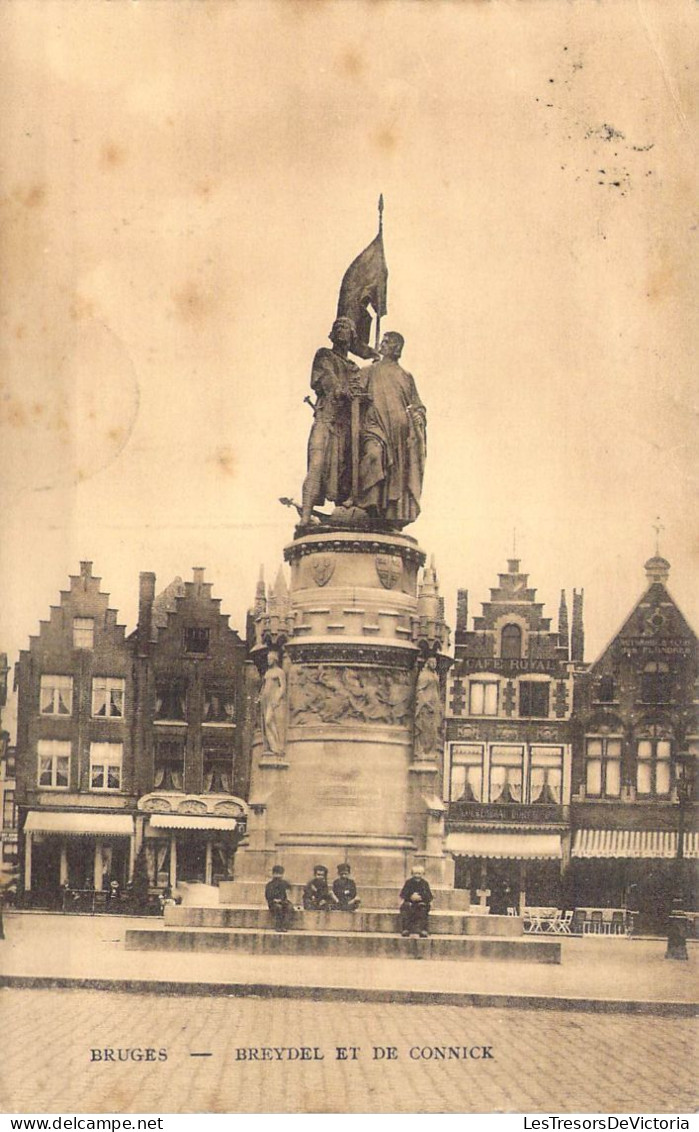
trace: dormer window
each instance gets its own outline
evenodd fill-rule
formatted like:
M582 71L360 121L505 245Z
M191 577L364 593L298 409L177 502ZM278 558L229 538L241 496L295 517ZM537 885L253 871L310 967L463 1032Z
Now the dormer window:
M520 659L522 655L522 631L520 625L511 623L504 626L501 633L501 657L507 659Z

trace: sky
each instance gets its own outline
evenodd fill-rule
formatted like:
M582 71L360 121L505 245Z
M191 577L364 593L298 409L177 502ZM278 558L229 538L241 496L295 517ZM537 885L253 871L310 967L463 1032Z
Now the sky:
M344 270L376 233L378 194L383 193L389 312L382 326L405 335L403 364L414 376L428 415L428 452L421 518L407 531L434 557L452 626L457 587L468 588L473 615L514 552L555 619L561 590L585 589L586 657L594 660L641 595L660 517L660 551L672 564L669 588L694 626L699 625L696 506L696 58L696 7L690 0L478 2L395 0L201 0L25 1L0 8L3 137L0 182L0 649L14 659L87 558L129 630L135 624L139 570L156 571L158 588L202 565L234 627L242 631L260 565L274 578L296 517L277 500L300 495L312 412L305 403L313 354L327 339Z

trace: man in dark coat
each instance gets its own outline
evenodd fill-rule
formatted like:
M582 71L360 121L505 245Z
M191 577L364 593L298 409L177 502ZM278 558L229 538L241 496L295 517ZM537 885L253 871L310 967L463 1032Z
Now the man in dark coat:
M313 362L311 384L315 394L314 421L309 438L307 475L303 485L301 523L308 524L314 506L323 504L327 499L339 504L350 497L352 480L350 423L352 392L359 377L359 368L348 356L354 332L353 324L349 318L337 318L329 335L332 342L332 350L324 347L317 351Z
M354 912L360 906L360 901L357 897L357 887L350 875L351 870L349 864L343 863L337 866L338 877L333 882L332 890L338 910Z
M286 932L293 916L293 905L289 899L289 892L292 886L284 877L284 868L280 865L274 865L272 871L272 877L265 887L265 896L269 910L272 914L276 932Z
M326 867L321 865L315 865L312 879L306 884L303 894L303 905L305 910L314 911L330 910L336 905L328 883L328 871Z
M402 902L400 910L402 936L406 937L412 934L417 934L424 938L428 937L428 917L433 897L429 884L424 876L424 868L416 864L411 871L411 876L405 883L400 893L400 898Z

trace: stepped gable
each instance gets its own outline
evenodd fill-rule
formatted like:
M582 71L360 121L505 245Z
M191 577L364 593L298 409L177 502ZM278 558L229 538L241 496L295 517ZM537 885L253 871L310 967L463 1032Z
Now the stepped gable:
M489 601L482 603L482 615L473 617L473 630L467 629L467 591L460 591L460 605L457 619L456 646L457 659L461 654L471 657L494 658L501 656L501 635L505 625L519 626L522 639L521 655L534 659L556 660L565 663L569 657L567 621L563 600L559 616L559 630L552 629L551 619L543 615L544 603L537 601L537 590L529 585L529 575L520 571L520 559L509 559L507 572L498 574L499 584L491 589Z
M198 625L204 625L223 641L243 646L243 642L237 631L229 626L229 615L221 612L221 599L212 597L213 583L204 581L204 569L196 566L193 570L193 580L184 582L178 576L153 601L153 639L164 645L170 637L176 635L178 644L182 622L189 619Z
M168 620L168 614L176 612L176 599L185 595L185 585L183 579L178 576L160 593L156 596L153 603L152 618L153 639L157 639L157 631L166 627Z
M70 589L60 591L60 604L51 606L49 619L39 621L39 634L29 636L29 649L20 651L20 661L31 653L35 655L43 651L52 652L63 642L68 618L73 616L95 618L95 650L98 650L101 642L119 645L125 642L126 627L117 621L118 611L110 607L110 595L100 590L101 578L92 574L92 561L81 561L79 574L69 576Z

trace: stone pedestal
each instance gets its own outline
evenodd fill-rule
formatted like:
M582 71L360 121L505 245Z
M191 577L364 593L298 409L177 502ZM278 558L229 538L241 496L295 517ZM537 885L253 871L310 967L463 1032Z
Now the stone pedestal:
M259 733L254 745L249 833L236 856L236 881L256 881L269 876L272 863L283 863L289 881L308 880L316 863L327 865L331 881L340 862L349 861L357 885L400 886L416 856L427 864L431 882L450 884L435 824L434 798L441 792L439 761L416 762L413 750L413 721L419 630L418 572L426 558L410 536L324 528L300 535L283 552L292 572L284 620L287 630L284 646L288 715L284 755L265 754ZM270 644L279 646L269 630L270 618L260 614L257 627L261 660ZM279 624L279 595L275 593L275 625Z

